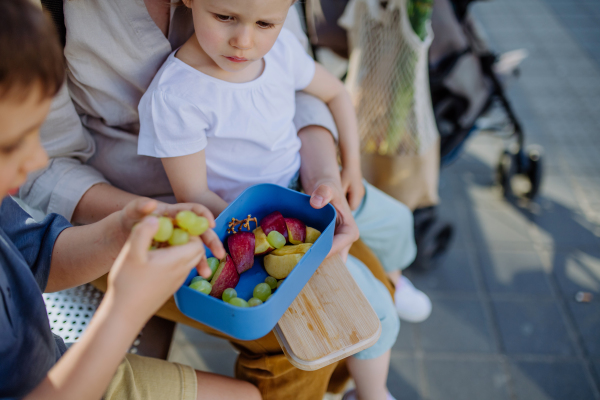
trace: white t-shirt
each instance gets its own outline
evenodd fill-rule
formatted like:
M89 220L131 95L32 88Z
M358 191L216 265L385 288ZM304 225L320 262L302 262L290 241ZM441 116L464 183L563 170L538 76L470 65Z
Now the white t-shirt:
M247 187L260 183L270 183L287 186L300 167L300 141L293 123L295 111L295 91L304 89L312 80L315 70L314 60L307 54L296 37L288 30L283 28L274 46L264 57L265 66L262 75L253 81L242 83L230 83L207 75L186 64L171 54L157 73L139 104L140 125L138 154L162 158L189 155L205 149L208 187L226 201L231 202Z

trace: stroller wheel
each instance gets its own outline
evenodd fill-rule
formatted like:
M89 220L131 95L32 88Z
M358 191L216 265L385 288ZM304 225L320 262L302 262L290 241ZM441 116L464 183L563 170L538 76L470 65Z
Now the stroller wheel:
M542 154L541 149L537 148L528 149L527 158L528 167L525 173L530 182L531 186L529 191L524 195L529 199L533 199L537 194L541 185L543 168L542 167Z
M509 198L513 193L511 185L511 180L513 176L517 173L517 161L516 159L517 155L505 149L501 154L499 163L497 169L497 180L502 187L504 196Z

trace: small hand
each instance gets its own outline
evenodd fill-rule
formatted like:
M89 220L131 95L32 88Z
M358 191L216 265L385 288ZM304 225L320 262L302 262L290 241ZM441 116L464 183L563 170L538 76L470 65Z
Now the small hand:
M359 231L343 192L338 182L330 181L317 182L316 188L311 194L310 203L313 208L319 209L330 203L335 207L337 214L336 227L332 247L329 256L338 252L345 262L351 245L359 238Z
M354 211L360 206L365 194L365 190L362 178L360 167L350 166L342 169L341 174L342 189L348 201L348 203L352 211Z
M108 276L108 292L112 293L118 302L140 318L147 319L181 286L192 268L197 265L205 255L203 244L199 237L190 237L188 244L153 250L149 250L152 239L158 228L158 219L152 215L145 218L132 229L129 237L118 256Z
M140 198L129 203L121 212L121 223L123 232L125 238L129 235L133 226L140 221L146 216L151 214L168 216L174 218L179 211L190 210L206 218L209 222L210 228L201 236L202 240L212 252L214 256L220 259L225 257L225 251L222 243L216 233L211 229L215 227L214 217L207 207L194 203L187 203L169 204L145 198ZM212 273L204 256L197 266L198 273L202 276L207 277Z

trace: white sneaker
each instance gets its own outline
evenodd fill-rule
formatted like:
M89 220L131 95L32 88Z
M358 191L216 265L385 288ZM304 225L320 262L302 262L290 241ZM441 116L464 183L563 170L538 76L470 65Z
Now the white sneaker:
M427 295L415 287L403 274L396 285L395 298L395 305L400 319L415 323L424 321L430 316L432 309L432 305L431 301Z

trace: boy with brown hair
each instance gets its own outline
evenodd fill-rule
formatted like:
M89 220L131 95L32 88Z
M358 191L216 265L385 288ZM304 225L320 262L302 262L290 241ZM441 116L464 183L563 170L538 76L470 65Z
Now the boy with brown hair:
M187 366L125 354L132 341L147 320L182 283L191 269L200 263L199 272L206 276L210 273L204 259L203 240L217 256L225 252L211 229L200 238L192 238L187 245L148 252L149 244L158 227L153 213L173 215L180 210L187 209L206 216L214 226L214 219L206 208L193 204L164 205L148 199L139 199L95 224L74 228L62 217L52 213L39 223L35 222L10 197L26 179L27 174L46 165L49 160L39 141L39 129L47 114L53 97L62 85L64 70L61 50L53 29L40 10L26 0L0 1L0 197L2 201L0 207L0 398L81 399L101 398L110 399L260 399L259 391L250 384L229 378L196 371ZM67 351L62 340L51 333L42 296L42 291L56 291L86 283L110 271L109 286L103 301L82 338Z

